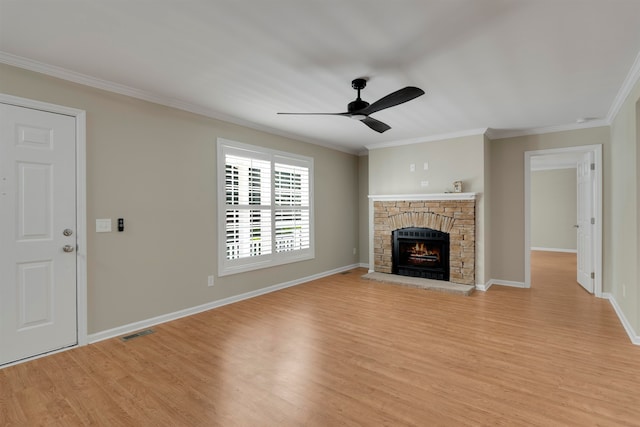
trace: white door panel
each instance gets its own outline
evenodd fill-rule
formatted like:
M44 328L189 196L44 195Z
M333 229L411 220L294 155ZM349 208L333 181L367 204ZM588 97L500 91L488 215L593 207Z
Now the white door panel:
M52 226L51 221L53 217L51 210L53 172L52 165L35 163L17 162L17 190L18 188L17 222L18 240L52 239Z
M593 161L592 152L588 152L583 155L582 159L577 166L577 282L590 293L594 293L594 280L591 275L593 271L593 244L592 240L593 230L593 225L590 221L594 218L593 197L593 193L595 186L595 175L591 168Z
M77 340L76 270L76 227L75 118L68 116L3 104L0 105L0 364L6 363L76 344ZM71 235L63 235L65 229L71 230Z

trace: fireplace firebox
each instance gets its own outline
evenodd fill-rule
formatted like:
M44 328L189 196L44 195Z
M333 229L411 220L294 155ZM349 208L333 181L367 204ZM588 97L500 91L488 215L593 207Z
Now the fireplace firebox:
M392 235L393 241L392 273L407 276L449 281L449 252L450 242L449 233L439 231L428 228L404 228L393 231Z

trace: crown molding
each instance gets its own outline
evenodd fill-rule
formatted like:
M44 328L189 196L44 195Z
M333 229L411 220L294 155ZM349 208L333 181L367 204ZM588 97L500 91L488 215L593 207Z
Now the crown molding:
M538 128L522 129L491 129L486 135L492 140L511 138L525 136L538 135L557 132L577 130L584 129L607 126L611 126L609 120L600 119L593 120L583 123L575 123Z
M609 110L605 119L591 120L584 123L575 123L548 127L516 130L510 130L488 129L487 136L492 140L534 135L565 131L584 129L606 126L610 126L633 89L640 79L640 52L639 52L623 83L618 92Z
M640 52L639 52L632 66L614 100L607 115L607 121L611 124L619 112L622 106L638 81L640 80Z
M27 58L0 51L0 63L2 63L53 77L91 87L119 94L150 102L185 110L190 107L188 111L197 113L203 109L194 105L192 106L175 99L155 95L151 93L120 84L87 75L56 66L44 63Z
M173 98L161 96L156 94L73 71L60 67L51 65L23 57L0 51L0 62L9 65L79 84L165 106L238 125L290 139L324 147L350 154L358 154L358 150L352 150L336 145L303 137L227 115L211 109Z
M384 148L394 147L438 141L451 139L470 136L479 136L483 135L487 132L487 128L481 128L479 129L475 129L443 134L434 135L415 138L370 144L364 146L369 150Z

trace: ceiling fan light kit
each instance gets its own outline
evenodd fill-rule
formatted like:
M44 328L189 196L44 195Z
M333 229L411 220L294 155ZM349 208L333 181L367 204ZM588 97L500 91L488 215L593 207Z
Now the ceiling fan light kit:
M376 132L382 133L390 129L390 126L369 116L370 114L407 102L420 96L426 93L421 89L416 87L408 86L392 93L371 104L361 99L360 95L360 91L366 87L367 80L363 78L357 78L352 81L352 85L353 89L357 90L357 98L348 104L347 108L347 112L337 113L284 113L280 112L277 114L296 115L335 115L348 117L360 121Z

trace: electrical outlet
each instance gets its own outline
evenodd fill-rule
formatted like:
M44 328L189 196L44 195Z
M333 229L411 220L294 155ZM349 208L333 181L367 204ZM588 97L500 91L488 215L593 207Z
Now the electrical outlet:
M410 172L414 172L415 170L415 164L411 163L413 164L410 164Z
M214 286L214 277L213 275L209 275L208 278L208 286L210 287Z
M354 246L353 251L353 255L356 255L357 251L357 250Z
M429 181L421 181L420 185L423 187L428 187L429 183Z

